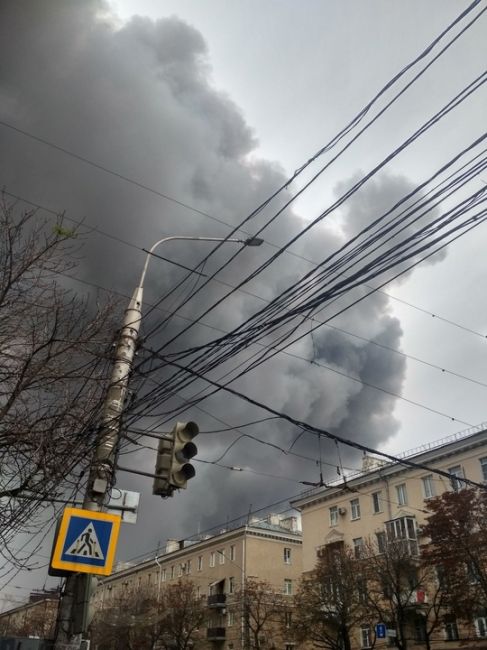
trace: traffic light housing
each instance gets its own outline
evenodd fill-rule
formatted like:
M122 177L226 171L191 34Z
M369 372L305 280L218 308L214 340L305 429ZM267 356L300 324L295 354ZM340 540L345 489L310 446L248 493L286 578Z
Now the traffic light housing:
M155 477L153 483L153 494L165 497L172 496L173 489L171 487L169 483L169 476L171 465L174 441L172 440L161 439L159 442L155 470Z
M153 494L163 497L171 497L175 489L186 489L187 481L195 476L195 469L188 461L197 454L197 447L192 441L199 431L198 425L193 422L183 423L177 422L169 437L159 441L155 470L155 476L153 484Z
M194 422L182 423L178 422L173 430L174 442L169 481L170 485L178 489L185 489L187 486L187 481L195 476L195 467L188 462L197 454L197 447L192 441L195 436L199 433L198 425Z

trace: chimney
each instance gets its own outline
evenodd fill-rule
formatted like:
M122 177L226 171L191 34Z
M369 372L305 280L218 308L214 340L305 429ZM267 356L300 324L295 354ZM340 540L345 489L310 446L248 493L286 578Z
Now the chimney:
M180 544L178 540L174 539L168 539L166 545L165 553L171 553L176 551L180 549Z

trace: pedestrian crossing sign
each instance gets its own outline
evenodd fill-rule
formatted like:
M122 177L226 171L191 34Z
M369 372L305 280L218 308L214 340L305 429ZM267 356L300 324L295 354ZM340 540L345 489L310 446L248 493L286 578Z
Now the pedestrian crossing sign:
M51 561L51 568L67 571L106 575L110 575L113 564L120 526L121 519L119 515L92 511L69 507L64 510Z

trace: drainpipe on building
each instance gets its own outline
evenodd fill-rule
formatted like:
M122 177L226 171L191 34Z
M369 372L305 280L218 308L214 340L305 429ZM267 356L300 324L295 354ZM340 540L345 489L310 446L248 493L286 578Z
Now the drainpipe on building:
M390 489L389 482L387 477L382 476L380 470L379 471L379 475L385 483L386 487L387 508L388 512L388 519L391 520L392 518L392 511L391 504Z
M161 564L157 555L155 557L155 562L158 567L158 578L157 601L157 612L156 627L155 629L157 638L159 635L159 623L160 605L160 601L161 579L161 575L162 569Z
M157 564L158 568L158 581L157 600L158 605L160 600L161 578L161 573L162 569L159 560L158 556L156 556L155 559L155 563Z
M247 624L248 623L247 616L246 589L246 540L247 526L245 526L244 531L242 549L242 566L241 579L242 583L241 587L242 601L241 635L241 644L242 650L246 650L246 642L248 633Z

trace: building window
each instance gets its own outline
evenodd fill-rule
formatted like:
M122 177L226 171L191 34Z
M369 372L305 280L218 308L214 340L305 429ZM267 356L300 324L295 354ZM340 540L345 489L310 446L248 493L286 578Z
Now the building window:
M385 532L381 531L376 533L377 545L377 549L380 554L385 553L386 549L386 536Z
M423 493L426 500L435 496L435 492L434 481L432 474L422 477Z
M229 594L233 594L235 589L235 581L234 577L231 577L227 580L229 580L229 587L228 592Z
M487 636L487 617L485 616L479 616L474 619L475 628L477 637L486 638Z
M378 513L382 512L381 496L381 492L380 491L372 493L373 511L374 513Z
M174 579L175 575L175 569L174 565L172 566L171 567L170 574L170 578L173 579Z
M211 567L215 567L215 552L211 552L210 555L210 559L209 566Z
M163 568L161 574L161 581L164 582L166 581L166 577L167 573L166 568Z
M363 539L364 538L360 537L359 538L355 538L351 541L353 541L354 555L357 559L361 557L362 556L363 546Z
M285 646L285 650L295 650L295 645L293 644L286 644Z
M370 648L371 646L371 631L369 626L363 625L361 628L361 648Z
M415 640L417 644L424 644L427 640L427 631L426 618L422 616L418 616L414 618Z
M235 545L231 545L230 548L230 559L231 561L235 561Z
M357 579L357 585L358 599L361 604L366 604L368 595L367 588L367 582L364 576L359 576Z
M351 520L355 520L360 519L360 502L358 498L350 500L351 512Z
M453 491L458 491L465 486L464 482L459 479L464 478L463 468L459 465L452 467L448 468L448 472L451 476L450 481Z
M482 473L482 477L483 481L487 481L487 457L484 457L480 459L481 469Z
M285 611L284 616L284 620L285 626L286 628L290 628L292 624L292 612L288 611Z
M447 587L447 574L444 566L443 565L439 565L435 567L436 578L438 586L441 589L446 589Z
M228 611L227 616L227 626L230 627L234 625L234 619L235 621L234 612L232 611Z
M283 550L284 556L284 563L287 564L291 564L291 549L289 548L284 548L284 552Z
M202 587L198 586L196 588L196 597L199 598L201 597L201 588Z
M450 620L445 623L445 634L446 640L451 641L455 641L459 640L458 628L455 620Z
M183 563L181 563L178 568L178 577L181 577L184 573L185 567Z
M336 526L338 523L338 506L334 506L329 508L329 516L330 526Z
M188 559L186 565L186 572L188 575L191 574L192 563L191 559Z
M397 501L399 506L402 506L407 505L408 500L407 498L407 494L406 485L404 482L403 484L397 485L396 488Z
M477 562L471 560L466 563L468 581L472 584L477 584L481 581L481 576Z
M218 551L219 557L219 564L222 565L225 563L225 556L224 549L222 549Z
M284 594L287 595L292 595L292 580L290 579L285 579L284 582Z
M198 571L202 571L203 565L203 556L199 556L198 559Z

